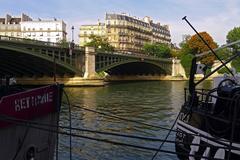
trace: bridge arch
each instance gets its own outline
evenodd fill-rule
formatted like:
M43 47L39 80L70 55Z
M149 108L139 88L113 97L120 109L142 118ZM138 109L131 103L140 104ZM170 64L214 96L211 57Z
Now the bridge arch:
M3 44L5 45L0 45L0 51L1 49L0 58L0 74L4 75L23 76L40 76L40 77L44 75L53 76L54 68L53 58L54 52L51 55L46 52L46 54L45 55L39 52L34 51L30 46L27 50L27 48L18 47L13 45L14 44L9 45ZM56 58L55 57L56 67L56 74L61 75L65 75L63 74L67 73L71 75L73 75L78 72L75 68L67 64L65 64L60 61Z
M167 60L159 61L159 59L148 59L144 58L128 57L119 57L116 55L111 55L107 54L109 55L95 55L97 56L96 61L96 72L99 72L104 71L111 75L119 75L123 74L132 75L138 75L136 74L143 75L149 75L149 74L153 75L157 74L158 75L171 75L172 73L172 65L171 61Z

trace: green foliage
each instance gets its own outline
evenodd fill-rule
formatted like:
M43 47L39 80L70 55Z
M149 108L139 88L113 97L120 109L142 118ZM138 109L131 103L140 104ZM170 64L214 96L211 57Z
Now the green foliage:
M226 37L227 39L227 43L230 43L235 41L240 40L240 27L234 27L233 29L229 31ZM238 45L234 45L233 48L234 50L239 49L239 46Z
M227 43L230 43L235 41L240 40L240 27L234 27L233 29L229 31L226 37L227 39ZM240 72L240 58L238 58L232 61L232 66L237 70L235 71ZM238 46L240 45L234 45L232 46L233 52L234 53L236 53L237 49L238 51L240 47Z
M219 74L229 73L229 72L225 67L217 71Z
M181 50L179 51L180 53L180 57L181 63L185 71L187 77L189 76L191 67L192 59L194 54L194 50L191 48L190 48L188 43L182 43L180 44Z
M58 41L58 45L63 48L68 48L69 46L69 42L66 41L66 39L63 39Z
M220 57L219 58L223 60L227 60L232 54L231 50L228 48L225 48L221 49L217 51L216 50L216 54Z
M194 50L191 48L190 48L188 43L181 43L180 46L181 46L181 50L178 52L180 52L180 56L187 55L188 54L192 54L193 55L194 54Z
M193 57L195 57L191 54L184 54L183 56L182 54L180 61L181 59L181 63L185 70L186 76L188 77L190 73L191 66Z
M98 72L97 75L102 78L106 77L107 73L106 74L103 70L102 72Z
M112 52L114 51L114 47L110 45L108 41L107 42L107 38L103 38L99 36L93 35L90 36L91 41L84 46L88 46L93 47L96 49L101 52L101 51L104 52Z
M237 59L233 60L231 64L233 68L234 67L238 73L239 71L240 73L240 58L235 58Z
M175 57L180 58L181 54L179 50L171 50L170 55L171 53L171 57Z
M143 50L146 54L154 56L161 58L167 58L171 57L171 50L167 44L154 44L146 43L143 48Z

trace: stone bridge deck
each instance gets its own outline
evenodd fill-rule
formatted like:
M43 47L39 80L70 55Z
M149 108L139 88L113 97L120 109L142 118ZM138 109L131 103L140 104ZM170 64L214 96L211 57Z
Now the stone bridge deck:
M0 77L6 75L11 75L17 77L53 77L54 74L61 77L81 77L90 78L95 76L97 72L106 72L110 75L147 75L149 74L170 75L174 76L180 73L178 65L180 64L179 61L168 59L163 59L136 54L107 53L98 52L90 47L83 48L76 46L70 55L68 46L63 46L62 44L45 42L25 39L4 36L0 36Z

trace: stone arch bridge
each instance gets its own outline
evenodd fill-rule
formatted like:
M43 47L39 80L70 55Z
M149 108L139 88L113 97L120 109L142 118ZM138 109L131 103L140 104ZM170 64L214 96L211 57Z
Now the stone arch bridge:
M60 77L81 77L90 78L95 77L97 72L105 71L110 75L156 75L154 74L163 75L168 75L175 76L181 74L178 69L180 64L178 60L168 59L161 59L153 57L136 54L107 53L96 52L93 48L89 47L83 48L76 46L71 52L68 47L61 44L38 41L18 38L4 36L0 36L0 77L7 75L18 77L41 77L45 76L50 77L56 75Z

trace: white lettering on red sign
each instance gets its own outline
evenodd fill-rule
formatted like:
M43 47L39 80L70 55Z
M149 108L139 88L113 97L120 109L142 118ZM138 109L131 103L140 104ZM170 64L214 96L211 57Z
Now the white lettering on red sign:
M18 99L15 99L15 111L18 112L22 110L27 109L31 107L37 107L37 106L52 102L53 102L53 92L47 92L49 93L45 93L41 95L31 96L26 97Z

